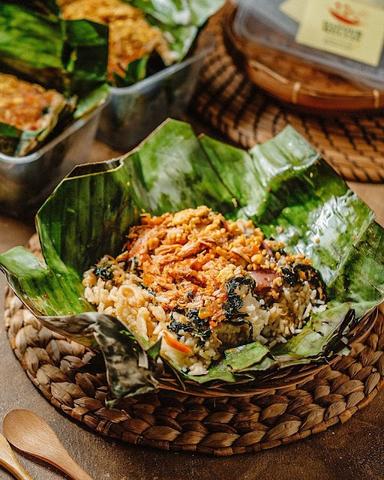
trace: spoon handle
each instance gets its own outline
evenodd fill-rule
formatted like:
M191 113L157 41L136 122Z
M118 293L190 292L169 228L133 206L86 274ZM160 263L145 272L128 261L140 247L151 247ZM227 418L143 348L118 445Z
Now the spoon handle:
M10 472L17 480L33 480L32 478L26 471L19 463L14 454L9 444L3 435L0 434L0 465Z
M68 475L74 480L93 480L72 458L68 455L64 463L62 460L59 465L56 466Z

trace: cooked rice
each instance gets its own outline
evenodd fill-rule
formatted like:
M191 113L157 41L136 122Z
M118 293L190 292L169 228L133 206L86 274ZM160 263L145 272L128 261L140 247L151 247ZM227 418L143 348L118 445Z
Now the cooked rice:
M114 73L124 77L127 66L131 63L157 50L167 64L172 62L171 54L166 40L162 32L148 23L143 12L121 0L60 0L58 3L61 9L63 17L67 19L87 19L109 25L109 52L108 69L109 75L112 80Z
M140 340L153 343L163 336L162 355L191 374L200 375L206 373L211 363L221 358L225 349L254 341L258 341L269 346L286 342L289 337L298 333L314 311L325 308L325 291L318 273L310 264L310 260L300 254L294 255L286 254L283 243L265 239L262 231L249 220L231 221L203 206L155 217L145 214L141 218L141 224L131 228L123 252L116 258L106 256L84 274L85 298L102 312L117 316Z

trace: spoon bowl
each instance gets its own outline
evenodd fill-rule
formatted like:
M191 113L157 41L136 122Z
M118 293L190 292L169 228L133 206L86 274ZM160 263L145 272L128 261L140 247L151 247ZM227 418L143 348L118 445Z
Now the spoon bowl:
M5 417L3 421L3 431L5 436L10 443L19 450L48 463L70 476L74 480L93 480L70 456L50 426L38 415L31 411L23 409L17 409L9 412Z

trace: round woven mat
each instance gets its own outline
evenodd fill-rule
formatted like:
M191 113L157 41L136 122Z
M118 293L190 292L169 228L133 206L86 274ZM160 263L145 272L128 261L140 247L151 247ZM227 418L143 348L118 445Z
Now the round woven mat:
M97 433L133 444L149 446L167 450L178 450L218 455L229 455L259 451L302 439L325 430L339 422L343 423L359 410L369 404L384 384L384 315L381 311L372 326L360 340L353 343L350 355L341 357L298 383L248 397L205 398L178 392L162 390L158 393L123 401L118 408L108 409L104 404L108 389L104 372L91 361L96 356L84 347L48 330L26 309L11 291L7 289L6 298L5 320L11 347L31 381L55 407Z
M262 143L274 136L289 123L324 155L325 159L347 180L367 182L384 182L384 114L382 109L376 114L346 114L334 116L319 116L311 114L301 113L280 103L257 88L234 62L225 45L224 31L227 15L223 14L210 24L210 29L215 38L216 48L206 59L202 69L197 92L192 103L192 107L199 117L238 144L248 149L257 143Z

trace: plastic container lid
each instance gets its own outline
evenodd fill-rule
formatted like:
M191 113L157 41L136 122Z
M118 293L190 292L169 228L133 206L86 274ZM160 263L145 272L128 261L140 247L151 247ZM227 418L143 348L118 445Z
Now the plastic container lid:
M340 75L351 81L357 82L379 90L384 90L384 45L378 66L376 67L339 55L331 53L297 43L295 39L299 28L299 22L286 14L280 9L283 0L240 0L233 25L235 34L252 43L286 53L304 61L315 65L320 68ZM361 0L361 4L369 4L384 8L384 0Z

